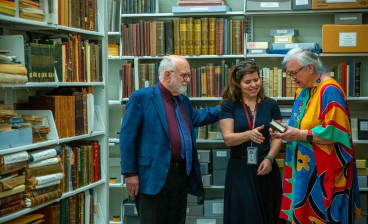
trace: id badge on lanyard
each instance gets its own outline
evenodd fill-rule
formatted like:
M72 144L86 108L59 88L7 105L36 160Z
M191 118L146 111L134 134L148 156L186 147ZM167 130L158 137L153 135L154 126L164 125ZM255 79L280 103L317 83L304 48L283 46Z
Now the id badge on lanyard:
M251 146L249 147L247 147L247 164L250 165L257 165L258 163L258 147L253 147L252 144L252 140L251 142ZM243 100L241 100L242 103L244 108L250 130L254 129L255 125L255 121L257 108L257 106L256 104L255 109L253 117L253 123L251 124L249 115L245 104ZM258 101L258 97L257 99L256 103Z

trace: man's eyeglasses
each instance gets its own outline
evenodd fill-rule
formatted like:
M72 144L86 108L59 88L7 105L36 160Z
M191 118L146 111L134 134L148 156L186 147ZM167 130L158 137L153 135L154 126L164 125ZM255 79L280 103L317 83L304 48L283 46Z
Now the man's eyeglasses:
M192 75L189 73L185 73L187 74L179 74L179 76L181 76L184 80L187 79L191 79ZM174 73L174 72L172 69L170 72Z
M289 75L289 76L295 78L293 77L297 77L295 76L306 66L302 66L302 67L295 71L287 71L286 74Z

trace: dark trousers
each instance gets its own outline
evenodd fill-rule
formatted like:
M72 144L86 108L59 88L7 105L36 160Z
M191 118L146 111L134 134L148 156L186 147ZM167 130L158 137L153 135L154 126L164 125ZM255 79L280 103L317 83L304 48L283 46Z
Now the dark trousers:
M148 195L140 193L138 194L138 198L136 198L136 205L140 219L140 224L185 224L186 213L187 197L187 182L188 180L185 169L185 165L179 165L171 164L167 178L165 183L163 187L160 192L156 195Z

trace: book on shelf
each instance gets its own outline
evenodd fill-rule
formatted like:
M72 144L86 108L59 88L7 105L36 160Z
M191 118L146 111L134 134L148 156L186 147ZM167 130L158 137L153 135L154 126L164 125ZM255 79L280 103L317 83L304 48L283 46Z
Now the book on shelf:
M0 13L11 16L15 16L16 14L16 5L14 0L4 0L0 2Z
M224 55L232 54L241 55L244 51L244 21L240 20L232 20L220 18L196 18L191 17L187 18L174 18L169 22L145 21L141 21L137 23L128 22L122 25L122 56L157 56L168 55L173 53L181 55ZM174 49L171 49L172 42Z

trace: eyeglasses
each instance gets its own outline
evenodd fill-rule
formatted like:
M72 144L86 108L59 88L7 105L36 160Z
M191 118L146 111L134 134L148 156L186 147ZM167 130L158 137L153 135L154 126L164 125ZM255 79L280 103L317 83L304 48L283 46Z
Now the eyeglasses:
M287 71L286 74L289 75L289 76L295 78L293 77L297 77L295 76L306 66L303 66L296 71Z
M190 73L186 73L184 74L179 74L179 76L181 76L184 80L187 79L191 79L192 75ZM174 73L174 72L172 69L170 72Z
M243 69L248 65L256 65L256 63L254 59L250 59L240 62L236 65L235 66L235 71L236 69L235 73L236 72L240 70Z

